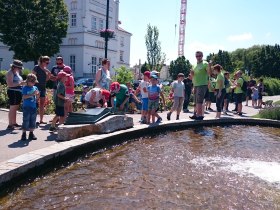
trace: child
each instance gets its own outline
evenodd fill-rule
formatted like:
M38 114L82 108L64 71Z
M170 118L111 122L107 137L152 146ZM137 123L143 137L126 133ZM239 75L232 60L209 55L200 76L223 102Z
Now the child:
M104 107L104 108L108 107L107 103L109 100L110 96L110 92L108 90L99 88L96 87L87 92L87 94L85 96L85 101L87 105L88 108Z
M252 104L253 108L257 108L258 107L257 102L259 94L258 88L256 84L252 87L251 86L252 93L251 97L252 95Z
M85 96L89 90L89 87L85 85L83 87L83 91L81 95L80 100L83 106L85 105L86 101L85 100Z
M60 71L57 76L58 84L57 88L54 94L55 110L55 117L53 118L51 126L49 130L51 131L55 131L56 129L55 125L57 121L58 120L59 120L59 124L63 124L64 122L65 117L63 116L65 115L64 108L65 103L68 99L65 95L65 87L64 83L67 81L70 76L70 75L63 71Z
M37 139L33 132L36 126L36 122L37 110L36 106L37 98L39 98L39 91L37 87L33 85L35 85L35 83L38 83L37 78L35 74L31 73L27 75L26 83L27 85L23 87L22 91L23 99L23 116L22 133L21 140L25 141L26 139L27 141L26 135L26 131L29 130L29 134L28 139L31 140L37 140Z
M158 84L157 78L158 79L157 75L153 74L152 76L151 74L151 80L150 78L151 85L149 85L147 89L148 89L148 109L147 124L150 124L150 115L152 118L152 123L155 123L156 112L159 107L159 100L161 92L161 90Z
M183 73L179 73L177 76L177 81L175 81L172 83L171 90L174 94L174 102L172 107L170 111L170 112L167 113L167 120L170 120L172 112L176 110L177 114L176 120L179 120L179 116L182 109L183 104L184 100L185 92L185 86L183 82L184 76L184 74Z
M149 85L150 73L149 71L145 71L144 74L144 78L139 85L137 91L140 91L142 100L142 107L141 116L141 120L140 122L144 124L147 122L148 106L148 92L147 88Z
M113 108L118 108L119 111L126 111L128 107L129 95L127 86L123 84L119 84L118 82L114 82L110 84L111 98L111 105L115 107ZM115 100L115 104L114 102Z

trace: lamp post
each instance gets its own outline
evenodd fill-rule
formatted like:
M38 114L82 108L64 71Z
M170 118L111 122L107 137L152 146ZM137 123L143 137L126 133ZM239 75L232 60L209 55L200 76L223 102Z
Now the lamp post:
M108 30L109 26L109 1L111 0L107 0L106 16L106 30ZM109 41L108 35L108 33L105 37L105 58L107 58L108 44L108 39Z

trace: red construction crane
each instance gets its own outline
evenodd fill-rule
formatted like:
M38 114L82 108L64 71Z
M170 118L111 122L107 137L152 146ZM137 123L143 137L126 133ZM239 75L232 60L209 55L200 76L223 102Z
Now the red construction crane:
M187 4L187 0L181 0L181 4L180 17L179 31L179 35L178 52L178 57L183 56L184 56L184 52L185 36L185 32L186 20Z

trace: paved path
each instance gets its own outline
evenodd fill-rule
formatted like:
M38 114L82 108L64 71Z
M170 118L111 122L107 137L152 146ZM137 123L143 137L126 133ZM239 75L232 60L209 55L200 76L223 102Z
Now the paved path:
M48 130L50 125L46 125L40 126L36 129L34 133L39 139L35 141L20 141L21 135L21 130L19 129L12 131L6 130L8 123L8 114L7 110L0 109L0 163L7 160L14 158L22 154L32 151L47 147L54 144L60 144L54 140L56 140L57 135L49 132ZM243 110L244 114L242 117L249 117L257 114L259 110L253 108L249 106L243 106ZM140 114L135 114L131 115L127 115L133 117L134 123L137 127L138 124L139 126ZM182 113L179 119L183 119L190 120L188 116L192 115L192 112L188 113ZM215 118L215 112L210 112L204 115L207 120L208 119ZM274 96L272 97L265 97L264 101L270 99L276 101L280 100L280 96ZM167 111L159 114L163 119L163 121L167 121L166 116ZM233 115L232 113L228 113L230 114L222 117L230 117L239 118L240 116ZM22 115L20 112L18 115L18 123L21 124L22 120ZM53 118L51 116L46 116L44 120L48 121ZM175 120L175 113L173 113L170 120ZM230 110L234 109L233 108L233 104L230 104ZM215 108L215 104L212 104L212 108L216 109ZM251 104L251 101L248 103Z

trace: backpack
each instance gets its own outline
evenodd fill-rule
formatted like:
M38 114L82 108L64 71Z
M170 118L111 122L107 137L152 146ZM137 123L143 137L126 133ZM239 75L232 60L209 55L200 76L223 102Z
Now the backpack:
M241 88L243 92L247 92L247 88L248 84L247 85L248 82L243 78L242 77L243 81L243 83L241 87Z

